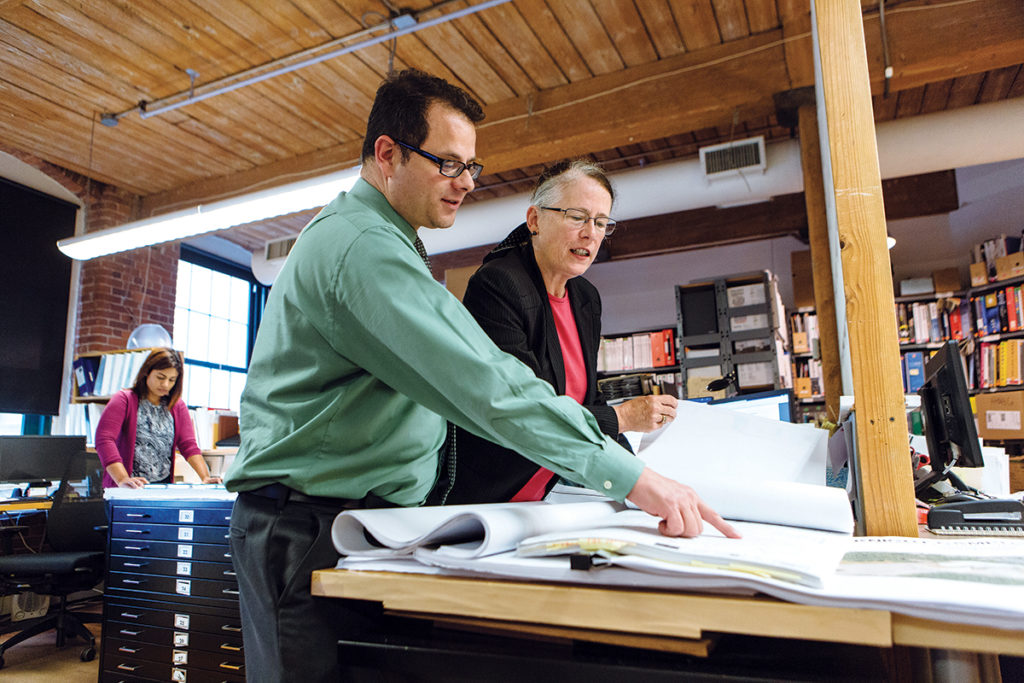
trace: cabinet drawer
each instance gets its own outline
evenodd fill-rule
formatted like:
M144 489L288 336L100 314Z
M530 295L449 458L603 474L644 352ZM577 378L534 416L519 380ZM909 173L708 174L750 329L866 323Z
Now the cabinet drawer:
M180 667L152 662L141 661L109 654L106 665L100 676L101 683L147 683L151 681L191 683L245 683L244 667L237 672L233 670L212 671L187 667Z
M188 669L190 679L193 669L204 669L210 671L237 674L244 677L244 659L241 652L222 653L150 644L110 637L103 639L104 654L108 663L118 660L124 662L131 661L143 663L148 662L173 666Z
M181 559L167 559L114 555L110 557L109 571L130 573L151 574L232 581L236 580L232 564L224 562L205 562Z
M206 508L202 507L175 507L135 506L115 505L111 514L111 522L149 523L220 526L228 526L230 521L231 507Z
M111 539L125 539L171 541L191 543L206 543L227 545L229 541L228 528L211 526L121 522L116 522L111 525Z
M243 648L241 635L232 633L216 634L173 629L139 624L133 624L108 621L105 626L106 636L129 642L215 653L227 656L242 657Z
M224 599L237 601L238 597L237 581L223 581L208 579L195 579L121 572L108 572L106 585L108 589L125 589L168 594L172 595Z
M241 622L237 606L233 609L218 608L207 605L198 605L194 606L156 602L152 600L131 600L107 598L104 607L104 622L117 622L119 626L151 626L183 631L229 636L233 638L241 638Z
M186 543L166 541L154 541L144 537L129 539L110 539L110 551L112 555L122 555L142 557L153 557L176 558L218 562L231 562L230 548L221 544L197 543Z

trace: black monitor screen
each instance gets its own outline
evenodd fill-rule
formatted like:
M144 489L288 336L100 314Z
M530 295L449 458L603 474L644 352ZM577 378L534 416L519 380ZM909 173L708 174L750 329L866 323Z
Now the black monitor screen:
M929 453L931 471L940 477L951 467L982 467L984 464L969 398L964 367L956 341L947 341L938 350L925 364L924 383L919 392L921 399L921 411Z
M58 481L63 479L73 456L85 449L85 436L0 436L0 481L11 482L21 482L43 480ZM98 467L98 457L86 459L76 458L74 469L68 473L69 479L75 481L86 479L92 469L89 463L94 460Z

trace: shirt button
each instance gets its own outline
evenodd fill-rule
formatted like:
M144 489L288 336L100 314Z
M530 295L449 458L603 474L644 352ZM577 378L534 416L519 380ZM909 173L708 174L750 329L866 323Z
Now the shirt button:
M603 485L606 490L607 490L611 489L613 485L611 481L606 480Z

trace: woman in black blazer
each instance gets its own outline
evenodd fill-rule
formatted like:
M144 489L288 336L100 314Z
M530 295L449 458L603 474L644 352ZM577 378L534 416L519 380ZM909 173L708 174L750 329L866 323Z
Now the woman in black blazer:
M675 416L676 398L665 395L643 396L612 407L607 405L596 383L596 361L600 337L601 299L595 287L582 276L594 260L605 237L613 231L616 223L609 217L615 193L601 167L586 160L563 161L543 171L534 190L526 220L486 256L483 264L470 280L462 302L499 348L519 358L561 395L569 395L590 410L602 432L629 448L621 433L627 431L653 431ZM511 451L461 429L455 429L454 454L449 444L447 466L429 502L447 504L539 500L557 482L554 474Z

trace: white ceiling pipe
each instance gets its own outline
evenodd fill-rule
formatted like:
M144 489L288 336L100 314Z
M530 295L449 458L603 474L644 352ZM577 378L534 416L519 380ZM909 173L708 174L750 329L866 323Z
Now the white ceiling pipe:
M1009 100L885 122L876 127L882 178L891 178L1009 160L1024 157L1024 98ZM698 159L665 163L611 174L618 197L613 216L624 220L712 206L727 206L799 191L803 189L798 142L788 140L767 145L767 168L764 174L746 174L747 183L736 177L705 181ZM440 253L498 242L524 218L530 196L522 194L472 204L460 209L455 225L447 230L423 230L420 234L429 253Z

